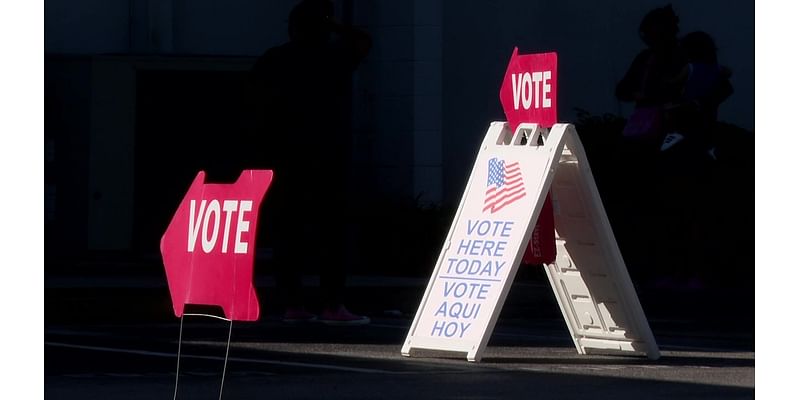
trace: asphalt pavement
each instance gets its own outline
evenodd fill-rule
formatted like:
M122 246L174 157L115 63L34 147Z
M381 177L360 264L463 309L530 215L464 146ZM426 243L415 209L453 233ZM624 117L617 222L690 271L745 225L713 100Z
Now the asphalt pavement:
M427 280L419 278L357 276L350 279L348 296L352 310L369 315L373 322L367 326L335 327L318 324L289 324L281 322L271 294L274 284L267 276L256 279L264 315L257 323L229 322L203 317L186 317L183 331L177 397L181 399L217 399L222 385L222 399L276 398L281 399L497 399L514 398L569 399L591 396L596 399L753 398L755 389L752 296L739 289L680 291L639 288L640 298L662 352L662 358L654 362L643 357L610 355L578 355L548 285L533 275L515 281L481 363L469 363L459 354L416 350L409 358L399 353ZM50 276L45 279L45 395L53 399L134 399L171 398L175 392L178 343L180 320L171 315L169 296L161 276L121 276L101 278ZM310 277L305 282L311 304L314 300L319 283ZM227 365L222 381L228 330L232 333Z

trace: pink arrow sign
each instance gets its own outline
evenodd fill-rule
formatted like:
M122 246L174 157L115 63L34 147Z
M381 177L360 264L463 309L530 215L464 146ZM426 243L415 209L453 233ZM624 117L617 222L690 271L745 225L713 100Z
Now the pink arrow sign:
M510 128L513 133L520 123L537 123L546 128L552 127L557 121L557 52L519 55L515 46L508 65L500 91L500 100ZM555 260L556 254L553 211L549 193L548 195L523 258L524 263L534 264L551 263Z
M260 205L272 180L273 172L269 170L245 170L234 184L204 184L205 172L199 171L162 237L160 246L175 314L182 317L185 304L220 305L227 318L233 320L248 321L258 320L259 306L252 280L255 251L256 230Z
M536 123L548 128L557 122L557 53L553 52L547 53L520 55L515 47L508 65L500 91L500 99L511 130L515 131L518 125L523 122Z

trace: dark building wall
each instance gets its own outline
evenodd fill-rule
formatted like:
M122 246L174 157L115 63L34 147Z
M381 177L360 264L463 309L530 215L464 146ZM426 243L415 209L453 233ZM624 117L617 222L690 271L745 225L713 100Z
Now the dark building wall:
M505 120L499 101L498 93L506 67L514 46L518 46L522 54L557 50L559 54L559 116L562 121L575 121L575 108L585 109L594 114L611 113L626 117L632 112L632 105L618 102L614 96L614 89L635 56L644 46L637 34L641 18L651 9L664 6L667 2L643 1L601 2L581 0L569 0L554 2L512 1L449 0L443 4L443 108L445 184L446 201L456 201L465 183L474 152L491 120ZM732 68L735 93L720 107L720 119L748 129L754 129L754 6L753 2L699 1L680 0L671 2L680 19L680 35L697 30L707 31L716 41L720 63Z
M45 133L45 203L46 249L55 250L62 254L74 253L86 248L88 175L89 175L88 159L91 67L88 56L48 56L45 62Z
M635 32L645 11L664 4L653 1L598 2L575 0L558 2L500 1L349 0L336 2L339 16L371 33L375 47L353 77L352 126L358 180L376 197L429 204L457 204L479 143L490 121L504 119L497 96L508 59L515 44L522 52L559 51L559 107L562 120L573 120L576 106L597 114L608 112L627 117L631 107L615 101L612 89L642 45ZM135 192L137 154L120 143L136 143L144 127L136 125L141 112L138 94L140 70L184 72L212 79L242 73L262 50L286 41L287 16L295 1L135 0L48 0L45 10L46 90L46 137L56 137L56 158L59 171L56 216L59 225L75 227L54 229L64 239L58 243L87 243L89 248L129 248L134 242ZM714 36L720 49L720 61L733 69L736 93L720 108L721 119L751 129L754 125L754 27L752 2L697 1L672 1L680 16L682 33L703 28ZM150 95L169 94L170 85L151 88ZM111 146L108 153L99 153L103 141ZM209 89L228 78L209 83ZM180 118L177 113L161 117Z

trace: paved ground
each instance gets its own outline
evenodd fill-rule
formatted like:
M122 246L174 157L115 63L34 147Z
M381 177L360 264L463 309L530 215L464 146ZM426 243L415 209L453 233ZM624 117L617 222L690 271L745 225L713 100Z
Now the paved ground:
M737 300L728 292L664 293L641 294L642 302L664 356L656 362L637 357L592 355L580 356L575 351L548 287L536 282L515 284L481 363L469 363L454 354L418 352L411 358L402 357L399 350L424 287L424 280L361 277L351 292L354 307L374 318L371 325L359 327L330 327L317 324L291 325L279 322L270 308L265 306L265 317L259 323L234 323L223 399L273 398L394 399L422 398L453 399L533 398L544 399L569 399L590 395L596 398L633 399L754 398L754 361L752 313L742 307L753 300ZM130 284L135 279L122 279L123 284L106 283L106 287L81 288L64 280L48 280L46 293L45 394L51 399L118 399L169 398L173 396L179 323L170 313L165 287L143 277L139 284ZM227 322L204 318L187 318L184 331L178 399L218 399L228 327Z

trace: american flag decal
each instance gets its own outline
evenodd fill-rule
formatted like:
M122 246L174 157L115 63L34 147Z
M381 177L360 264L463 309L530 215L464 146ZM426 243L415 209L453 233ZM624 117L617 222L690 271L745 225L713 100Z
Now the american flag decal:
M487 187L484 204L483 212L489 211L494 213L524 197L526 194L521 172L519 162L508 164L503 160L496 158L489 159L488 168L488 172Z

